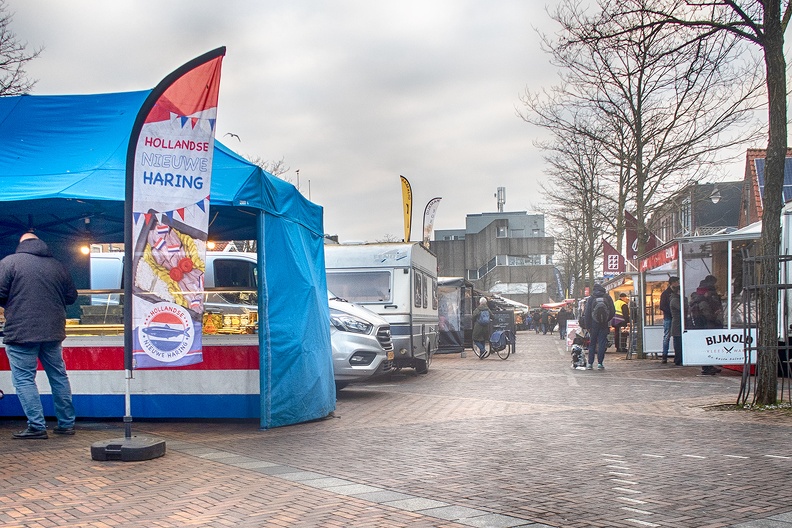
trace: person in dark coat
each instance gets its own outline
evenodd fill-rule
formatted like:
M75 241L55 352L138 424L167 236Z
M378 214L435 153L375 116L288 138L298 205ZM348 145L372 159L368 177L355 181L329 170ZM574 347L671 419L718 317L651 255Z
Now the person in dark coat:
M662 347L662 363L667 363L669 348L672 336L671 330L672 328L672 313L670 305L670 298L673 292L672 287L675 283L677 287L676 295L679 296L679 277L675 276L669 277L668 286L661 294L659 304L659 308L663 315L663 323L664 333Z
M608 336L610 332L610 328L609 324L615 313L614 302L602 285L596 284L593 288L591 296L587 299L584 316L590 336L587 370L592 370L595 354L598 360L597 369L600 370L604 369L604 357L608 344ZM592 314L597 298L603 298L608 311L607 318L604 322L598 322L594 320Z
M0 306L5 307L4 343L11 367L12 381L21 405L27 417L27 429L13 434L16 439L48 439L43 408L36 382L37 361L41 362L50 383L54 408L58 423L54 430L56 434L74 434L75 411L72 402L71 388L62 355L61 343L65 338L66 306L75 303L78 295L69 271L54 258L46 244L33 233L25 233L21 238L15 253L4 258L0 263Z
M479 322L481 312L485 311L490 312L486 297L480 297L479 306L474 310L472 315L474 323L473 327L472 336L473 343L480 351L479 357L480 359L485 357L485 344L489 337L489 326L487 323L486 325Z
M567 308L562 306L559 311L556 318L558 323L560 336L562 340L566 338L567 328L567 322L571 317L571 313L565 309Z
M673 342L674 352L674 364L680 367L683 363L682 332L681 301L679 280L669 284L669 307L671 315L671 327L670 331Z
M532 315L532 320L536 334L540 334L541 324L541 315L539 311L540 310L535 310Z
M549 325L549 312L548 310L543 308L540 314L540 318L541 322L542 330L543 335L547 333Z
M724 324L723 305L721 297L716 288L717 278L712 275L708 275L700 282L698 290L691 295L691 313L696 314L699 328L707 329L722 328ZM704 365L701 369L701 375L714 375L722 370L714 365ZM694 298L696 304L693 306Z

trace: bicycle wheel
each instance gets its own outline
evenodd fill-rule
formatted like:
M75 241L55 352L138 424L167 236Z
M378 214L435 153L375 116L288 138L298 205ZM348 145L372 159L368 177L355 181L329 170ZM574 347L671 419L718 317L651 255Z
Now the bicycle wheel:
M477 346L475 344L473 347L474 355L475 353L476 357L481 358L481 352Z
M503 360L507 359L510 355L511 347L508 345L502 349L497 351L497 355Z

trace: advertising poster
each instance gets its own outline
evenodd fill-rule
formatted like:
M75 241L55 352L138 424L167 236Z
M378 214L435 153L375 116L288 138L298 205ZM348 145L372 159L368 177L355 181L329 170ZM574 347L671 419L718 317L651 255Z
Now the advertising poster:
M435 218L441 197L435 197L428 202L424 210L423 233L423 243L425 247L429 248L430 239L433 231L433 227Z
M145 118L137 117L140 128L134 155L132 214L133 226L132 292L133 368L189 365L202 361L202 326L206 243L208 234L210 188L221 64L224 52L222 47L213 58L210 53L202 57L206 60L183 72L169 83L148 109L144 103ZM163 88L164 80L152 95Z
M578 335L578 334L582 335L583 333L580 328L579 321L577 320L567 320L567 328L566 343L567 349L571 349L572 345L574 344L574 340Z

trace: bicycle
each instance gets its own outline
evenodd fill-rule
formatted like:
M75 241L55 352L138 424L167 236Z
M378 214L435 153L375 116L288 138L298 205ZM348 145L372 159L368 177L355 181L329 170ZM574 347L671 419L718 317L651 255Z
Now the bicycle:
M511 347L513 343L513 337L511 332L507 330L496 330L491 336L489 342L489 347L485 347L484 353L482 354L478 347L474 345L473 348L474 352L479 359L485 359L491 355L494 352L503 360L507 359L511 353Z
M496 330L490 337L489 344L490 342L490 353L495 352L503 360L507 359L510 356L514 339L513 334L508 330Z

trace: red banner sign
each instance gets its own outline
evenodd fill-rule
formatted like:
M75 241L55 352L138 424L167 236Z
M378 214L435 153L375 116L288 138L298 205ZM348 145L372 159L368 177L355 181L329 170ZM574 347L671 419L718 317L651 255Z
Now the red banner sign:
M663 265L677 260L678 256L678 244L676 242L671 245L656 252L641 260L640 267L640 271L642 272L657 268Z

